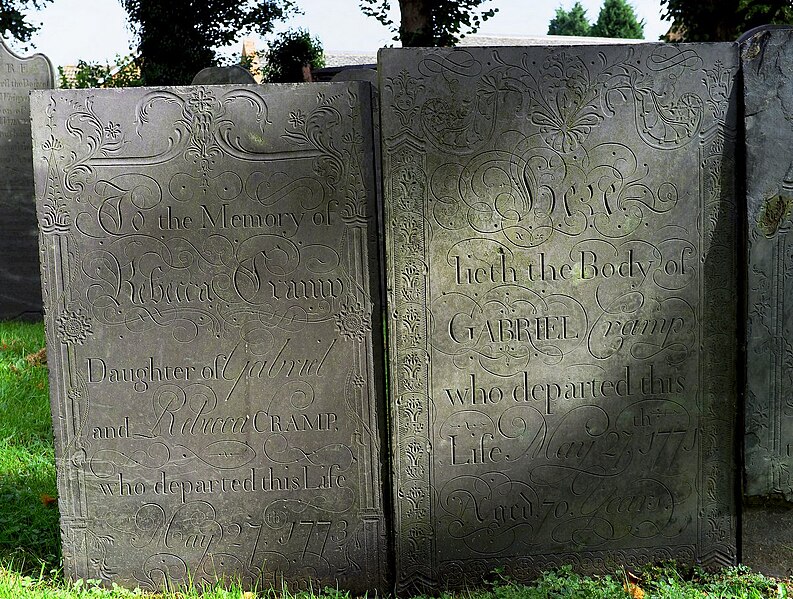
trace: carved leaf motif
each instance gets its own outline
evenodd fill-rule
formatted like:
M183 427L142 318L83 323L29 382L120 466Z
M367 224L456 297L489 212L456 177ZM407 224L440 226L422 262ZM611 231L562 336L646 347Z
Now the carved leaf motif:
M390 94L393 105L400 122L403 127L409 127L416 113L421 108L417 103L417 99L423 91L425 86L418 79L411 76L407 70L403 69L397 77L389 79L385 86L385 90Z
M492 133L495 116L495 104L479 90L474 98L461 101L442 98L433 98L422 104L420 116L423 129L431 141L445 150L458 154L468 154L476 151L481 144Z
M538 127L546 143L555 150L564 153L568 153L578 148L596 126L603 121L604 115L598 104L598 87L592 79L588 68L580 58L560 51L548 57L543 65L542 83L539 89L531 90L534 103L532 109L531 122Z
M343 121L343 116L333 104L337 97L317 94L317 106L307 115L301 115L291 120L289 126L282 135L283 139L315 149L318 153L314 161L314 172L322 178L326 178L332 184L338 184L346 175L345 157L334 140L334 132Z

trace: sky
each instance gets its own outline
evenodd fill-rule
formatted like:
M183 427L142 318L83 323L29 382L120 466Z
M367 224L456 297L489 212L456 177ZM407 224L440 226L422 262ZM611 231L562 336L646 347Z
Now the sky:
M48 56L55 66L73 64L81 59L90 62L112 62L115 56L129 54L133 36L127 24L126 14L118 0L55 0L42 10L31 13L31 20L43 26L30 42L28 53L41 52ZM325 51L373 52L380 47L393 44L391 33L374 19L363 15L359 8L359 0L296 0L305 14L295 16L278 29L302 27L321 40ZM484 35L545 35L548 25L559 5L568 10L575 0L489 0L483 7L500 9L495 16L485 22L479 32ZM656 40L669 28L669 23L661 20L660 0L631 0L638 17L645 21L645 39ZM596 20L602 0L580 0L591 22ZM226 51L240 53L241 41ZM264 49L266 41L257 37L257 49ZM11 44L18 51L19 45Z

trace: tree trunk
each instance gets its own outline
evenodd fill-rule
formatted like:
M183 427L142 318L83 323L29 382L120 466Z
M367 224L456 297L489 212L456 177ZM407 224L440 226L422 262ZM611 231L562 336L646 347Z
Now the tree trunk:
M432 27L431 0L399 0L401 17L399 33L401 42L403 47L426 47L435 46L435 38Z

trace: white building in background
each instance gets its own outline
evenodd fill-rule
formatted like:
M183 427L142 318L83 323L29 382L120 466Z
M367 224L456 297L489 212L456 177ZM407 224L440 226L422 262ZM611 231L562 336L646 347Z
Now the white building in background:
M547 46L578 45L624 44L646 43L650 40L639 39L590 37L545 35L541 36L490 36L474 34L465 37L460 40L458 47L505 46L532 46L543 45Z
M649 40L637 39L590 37L564 36L490 36L474 34L463 37L457 47L507 46L535 46L539 45L552 46L574 45L627 44L647 43ZM341 71L350 68L368 68L375 69L377 62L377 51L367 52L327 51L325 55L325 68L313 70L314 81L326 81L330 80Z
M250 59L250 70L254 78L257 83L262 83L263 77L261 71L261 67L259 55L257 53L255 40L251 38L244 38L242 42L242 50L241 54L243 63Z

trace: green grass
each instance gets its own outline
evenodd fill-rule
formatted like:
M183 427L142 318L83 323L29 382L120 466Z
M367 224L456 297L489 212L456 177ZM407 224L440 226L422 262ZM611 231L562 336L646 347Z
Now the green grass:
M480 589L453 594L447 593L432 596L442 599L736 599L787 599L789 595L785 585L750 571L746 567L728 568L713 575L697 570L680 569L669 564L645 568L632 577L624 570L613 575L586 577L577 575L568 567L544 574L532 585L518 584L503 578ZM115 586L111 589L104 588L96 581L79 581L75 584L49 580L44 576L23 576L13 571L0 569L0 599L88 599L127 599L137 597L155 597L138 590L128 590ZM204 591L184 590L155 596L164 599L254 599L352 599L348 593L326 588L323 593L306 592L294 594L284 590L253 593L247 593L234 585L230 589L211 588ZM627 580L633 581L632 594L626 593L625 586ZM431 596L417 596L413 599L431 599Z
M47 368L34 355L45 346L43 323L1 323L0 328L0 563L13 561L21 571L57 568L60 560L60 551L57 504L53 500L56 494L53 439L48 397Z
M51 500L57 495L46 367L35 355L44 345L43 324L0 323L0 599L124 599L155 596L116 587L109 589L94 581L67 582L61 575L57 503ZM440 595L440 599L783 599L791 596L786 585L741 567L725 569L712 575L696 569L665 564L647 567L631 573L621 569L610 575L588 577L576 575L569 567L546 573L531 585L518 584L496 573L493 581L483 583L479 589L461 593ZM348 593L327 589L322 593L289 593L284 590L250 593L233 586L227 589L184 590L155 595L163 599L274 599L280 596L290 599L352 599ZM421 596L413 599L431 599Z

